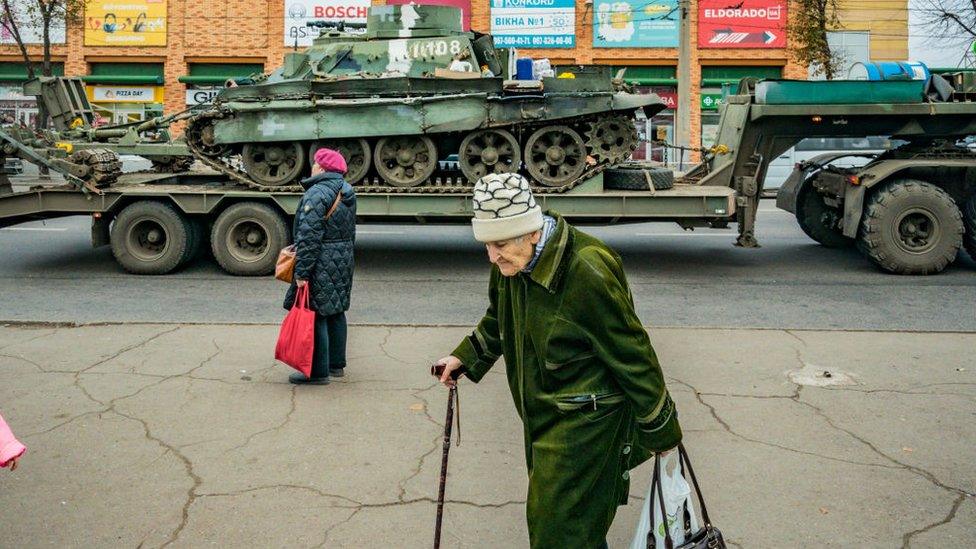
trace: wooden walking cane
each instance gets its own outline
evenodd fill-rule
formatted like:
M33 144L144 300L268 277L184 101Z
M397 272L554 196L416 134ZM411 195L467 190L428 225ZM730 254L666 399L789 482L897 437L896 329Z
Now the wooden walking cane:
M442 462L439 483L438 498L433 549L439 549L442 524L448 462L452 428L455 418L458 424L458 439L456 443L460 444L459 404L457 386L456 384L450 388L449 392L443 440ZM431 374L439 378L442 374L445 366L438 364L431 367ZM452 379L456 380L460 372L456 371L452 373ZM457 414L455 417L455 406L457 402Z

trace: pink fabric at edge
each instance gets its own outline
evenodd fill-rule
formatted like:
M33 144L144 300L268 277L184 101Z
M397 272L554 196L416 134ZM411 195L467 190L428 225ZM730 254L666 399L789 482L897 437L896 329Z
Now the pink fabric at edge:
M17 440L2 416L0 416L0 468L6 468L10 461L23 455L26 450L25 446Z

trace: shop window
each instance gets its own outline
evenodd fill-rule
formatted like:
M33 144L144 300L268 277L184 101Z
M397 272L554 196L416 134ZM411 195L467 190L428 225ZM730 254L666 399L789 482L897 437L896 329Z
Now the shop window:
M669 147L673 142L675 126L675 110L677 106L677 91L675 87L667 86L637 86L636 91L640 94L656 94L667 104L667 108L661 111L649 119L644 116L642 111L638 111L634 121L637 126L639 143L637 148L632 155L632 160L645 160L673 164L677 162L677 157L674 150Z
M163 86L163 65L158 63L92 63L90 67L91 74L83 77L86 83L86 91L96 116L95 125L131 123L162 114L164 91Z

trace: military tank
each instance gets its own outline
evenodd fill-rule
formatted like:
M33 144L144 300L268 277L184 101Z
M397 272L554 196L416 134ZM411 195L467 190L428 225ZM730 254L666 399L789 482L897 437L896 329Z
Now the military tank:
M247 84L222 89L210 108L190 119L186 131L187 145L198 159L251 188L268 191L299 191L298 180L309 172L313 151L322 146L339 149L348 161L347 180L361 192L458 192L470 189L474 181L488 173L521 172L542 192L562 192L631 154L638 142L634 118L639 110L649 117L666 107L657 95L637 95L606 67L572 67L535 80L513 80L509 60L512 50L496 49L491 35L461 31L461 10L449 6L371 6L364 26L322 24L320 35L306 51L287 53L282 67ZM443 169L445 159L456 154L461 173Z

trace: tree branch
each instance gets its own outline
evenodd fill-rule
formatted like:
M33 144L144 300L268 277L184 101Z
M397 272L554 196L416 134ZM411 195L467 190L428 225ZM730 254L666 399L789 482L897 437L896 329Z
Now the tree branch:
M29 78L34 78L34 70L32 61L20 33L13 11L10 6L9 0L2 0L6 20L4 26L10 30L25 62L25 64Z

